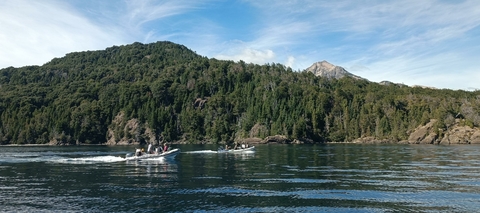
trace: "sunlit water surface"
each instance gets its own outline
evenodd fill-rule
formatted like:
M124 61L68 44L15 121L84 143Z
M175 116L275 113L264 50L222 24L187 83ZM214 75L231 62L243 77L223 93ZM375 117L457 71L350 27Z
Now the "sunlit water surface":
M57 147L30 146L20 147L0 147L0 212L326 212L480 212L480 146L386 145L331 144L327 145L257 145L255 152L234 154L230 153L216 153L217 145L174 145L183 151L173 160L124 161L125 154L133 151L135 147L81 146Z

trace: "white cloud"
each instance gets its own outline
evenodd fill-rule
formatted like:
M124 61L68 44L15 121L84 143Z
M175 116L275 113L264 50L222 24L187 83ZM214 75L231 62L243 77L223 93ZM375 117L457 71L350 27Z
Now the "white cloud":
M112 31L108 32L100 27L93 24L86 18L77 13L71 8L61 2L55 1L34 1L17 0L13 1L4 1L0 2L0 46L0 67L34 65L40 65L47 62L55 57L60 57L69 52L101 48L105 48L106 45L121 44L123 40L114 35L119 32Z
M286 65L284 66L291 67L292 67L295 62L295 57L291 56L289 56L287 60L284 64Z
M271 62L274 62L275 54L272 50L260 50L249 48L245 48L238 52L237 52L232 55L219 55L215 57L219 59L238 61L242 60L248 63L263 64Z
M163 39L167 40L184 32L177 32L165 31L160 28L154 29L145 26L150 22L188 12L200 4L195 1L151 1L147 0L141 1L126 1L114 6L103 2L89 1L84 11L63 1L57 0L32 1L26 0L6 0L0 2L0 60L0 68L11 66L41 65L56 57L61 57L70 52L104 49L111 46L132 43L136 41L147 42L152 42Z
M142 26L149 22L150 22L178 15L183 14L198 8L203 2L202 1L188 0L170 0L164 1L142 0L138 0L134 1L126 1L126 11L125 18L127 22L130 29L135 29L140 30Z

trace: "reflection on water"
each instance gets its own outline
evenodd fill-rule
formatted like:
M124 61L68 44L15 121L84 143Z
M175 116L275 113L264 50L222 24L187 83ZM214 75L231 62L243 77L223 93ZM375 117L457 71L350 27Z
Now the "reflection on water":
M178 171L178 165L174 159L168 159L161 158L159 159L146 159L139 161L126 161L126 164L134 166L133 169L125 173L124 175L135 177L145 176L150 177L155 177L165 179L172 179L174 180L178 179L177 173Z
M135 161L125 161L123 157L133 147L0 147L0 211L58 212L232 212L379 212L474 212L480 207L480 146L367 145L349 144L325 145L259 145L254 153L215 153L216 145L180 145L182 152L173 160L158 159Z

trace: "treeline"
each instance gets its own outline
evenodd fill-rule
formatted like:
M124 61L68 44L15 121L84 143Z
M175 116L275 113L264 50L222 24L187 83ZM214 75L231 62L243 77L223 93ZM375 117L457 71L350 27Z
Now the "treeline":
M136 43L124 46L114 46L105 50L71 53L62 58L56 58L42 66L0 69L0 144L45 144L54 139L71 144L79 143L96 144L106 143L111 129L116 138L128 137L141 142L148 140L143 133L148 128L162 141L185 140L189 142L208 141L215 142L228 142L237 138L258 137L263 138L270 135L284 135L291 139L304 138L318 142L333 141L349 141L363 137L372 137L397 141L407 139L410 131L419 125L427 123L431 119L438 119L436 126L440 133L454 123L456 118L463 118L464 125L480 126L480 92L475 92L414 88L395 84L385 85L349 78L328 80L306 72L295 72L281 64L271 64L259 65L212 59L200 56L183 46L169 42L159 42L148 44ZM126 120L136 118L142 126L133 134L113 122L119 114L125 115Z

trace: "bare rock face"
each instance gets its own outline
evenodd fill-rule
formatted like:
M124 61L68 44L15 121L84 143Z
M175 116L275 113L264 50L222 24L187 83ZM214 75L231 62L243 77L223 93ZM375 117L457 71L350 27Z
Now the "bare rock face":
M255 138L260 136L260 135L264 134L269 131L268 130L265 126L257 123L257 124L254 125L251 129L249 133L249 137L251 138Z
M440 143L443 144L480 144L480 129L476 128L472 128L468 126L463 126L455 125L447 132L443 138Z
M480 131L476 131L471 135L470 140L471 138L471 143L474 144L480 144Z
M408 139L396 142L400 144L467 144L480 144L480 128L476 127L472 127L462 124L465 122L457 118L454 124L447 129L435 129L436 124L437 120L432 118L427 124L419 126L411 132ZM370 136L371 137L364 137L356 139L352 142L357 143L391 143L396 141L386 140L380 140L374 137Z
M408 139L409 144L410 143L425 144L433 144L436 140L438 136L433 129L434 125L437 121L436 119L431 119L430 122L423 126L420 126L413 131L410 135Z
M433 143L437 142L438 136L439 135L433 132L430 132L424 139L419 142L422 144L435 144Z
M266 137L263 141L263 143L272 143L289 144L291 142L286 136L282 135L277 135L273 136L270 136Z
M444 132L443 136L439 136L434 129L434 124L438 121L434 119L430 119L432 120L424 126L420 126L413 131L410 135L407 142L409 143L422 144L476 144L480 144L480 129L475 127L473 128L469 126L463 125L460 124L460 120L457 120L455 124L449 128Z
M308 68L306 70L307 72L311 72L316 76L327 77L325 78L334 79L332 78L339 79L348 76L352 77L356 79L364 79L360 77L355 75L347 71L342 67L333 65L326 61L320 61L322 62L317 62L312 65Z
M140 123L139 119L134 119L126 120L123 112L120 112L114 119L112 122L112 126L108 129L108 137L106 145L134 145L142 143L151 143L157 146L157 139L155 135L151 129L147 127L148 125ZM124 134L119 134L120 131Z

